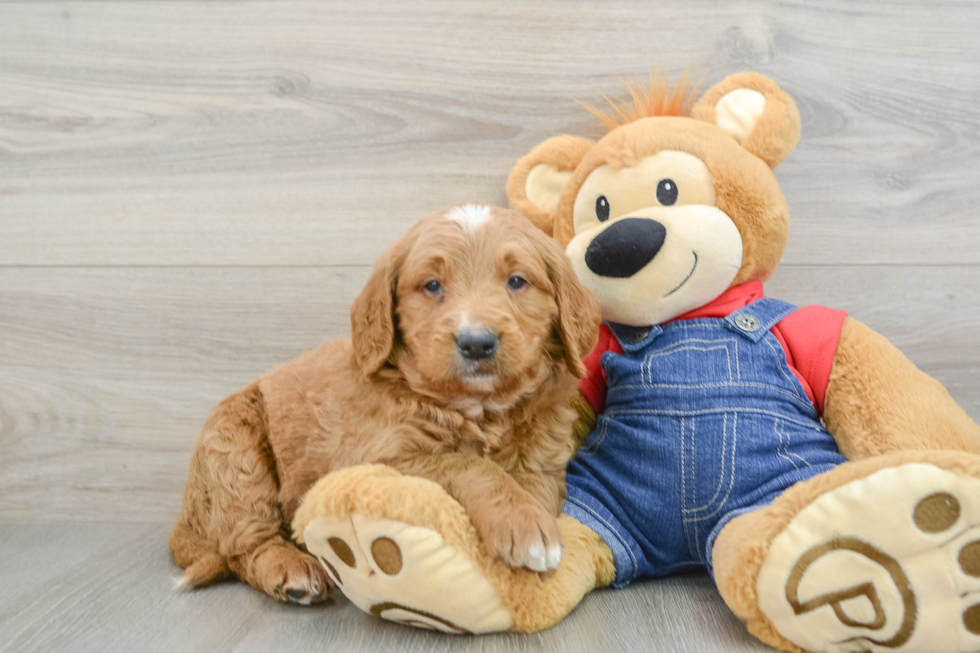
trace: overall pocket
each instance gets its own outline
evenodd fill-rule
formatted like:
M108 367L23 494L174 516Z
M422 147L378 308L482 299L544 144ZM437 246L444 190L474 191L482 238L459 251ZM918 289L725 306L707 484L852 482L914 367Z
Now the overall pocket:
M674 419L679 447L679 471L682 521L689 551L696 559L704 561L706 540L714 525L726 513L726 506L735 498L736 465L738 450L738 413L733 411L695 414Z

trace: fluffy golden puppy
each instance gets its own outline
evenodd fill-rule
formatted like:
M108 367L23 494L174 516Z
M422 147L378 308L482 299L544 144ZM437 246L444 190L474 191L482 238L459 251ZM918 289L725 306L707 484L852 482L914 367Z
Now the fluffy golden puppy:
M324 474L351 465L378 463L438 482L463 505L484 542L508 564L544 571L558 567L563 543L555 520L564 502L566 464L573 452L572 425L577 415L570 405L584 370L580 360L595 346L600 318L596 299L580 284L560 246L517 213L496 207L468 204L436 213L419 222L378 260L367 285L352 307L352 339L332 341L271 372L222 402L211 414L193 451L182 511L170 536L170 549L185 573L181 584L197 587L231 575L280 600L307 603L326 598L332 583L316 559L293 544L288 537L290 521L304 494Z

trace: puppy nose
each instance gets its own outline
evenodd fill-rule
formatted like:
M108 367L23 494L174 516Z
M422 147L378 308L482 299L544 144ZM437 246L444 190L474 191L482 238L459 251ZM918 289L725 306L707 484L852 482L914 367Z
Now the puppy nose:
M489 329L484 328L480 329L467 329L460 331L455 340L458 350L463 357L473 361L488 359L494 356L499 344L499 337Z
M624 218L615 222L596 237L588 246L585 255L585 263L591 271L600 276L622 278L633 276L652 260L660 250L666 237L666 228L655 220L644 218Z

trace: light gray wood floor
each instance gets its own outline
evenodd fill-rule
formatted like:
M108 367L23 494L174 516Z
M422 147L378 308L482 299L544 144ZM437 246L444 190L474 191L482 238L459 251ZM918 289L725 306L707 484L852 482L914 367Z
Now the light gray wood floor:
M285 608L233 583L190 595L171 592L166 528L178 509L190 450L209 407L265 370L348 330L348 310L378 253L420 216L445 205L470 200L504 203L503 184L512 163L535 144L559 132L599 135L592 119L575 102L618 93L621 79L689 66L705 87L742 68L768 73L798 101L803 121L803 141L777 172L792 211L793 229L782 267L768 285L768 294L801 304L821 303L845 309L894 341L922 368L943 382L974 418L980 418L980 44L980 5L969 0L921 2L664 0L659 2L595 1L320 2L260 1L0 2L0 651L415 649L497 649L715 651L757 649L702 576L648 582L591 596L564 624L544 634L463 639L418 632L366 618L342 600L316 609Z
M729 613L706 575L641 582L623 591L603 590L589 597L568 619L549 631L532 635L455 636L414 629L368 617L352 606L338 592L331 604L309 607L278 604L245 586L230 583L191 593L174 592L170 577L178 572L164 546L169 526L104 522L71 525L18 523L0 524L0 576L5 582L0 601L0 652L68 650L73 652L132 651L192 652L349 651L409 650L417 652L470 650L491 652L504 650L581 651L647 650L652 651L755 651L761 648Z

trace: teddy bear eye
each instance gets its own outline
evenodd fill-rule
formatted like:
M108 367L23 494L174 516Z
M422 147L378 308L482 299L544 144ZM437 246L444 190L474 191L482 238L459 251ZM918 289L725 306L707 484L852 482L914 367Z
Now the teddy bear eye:
M596 199L595 209L597 218L600 222L608 221L610 213L610 206L607 199L603 194Z
M668 206L672 205L677 201L678 193L677 187L672 179L666 178L668 179L662 179L658 184L656 191L657 200L661 205Z

